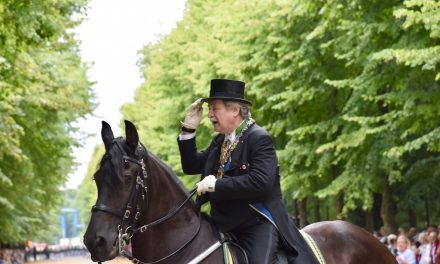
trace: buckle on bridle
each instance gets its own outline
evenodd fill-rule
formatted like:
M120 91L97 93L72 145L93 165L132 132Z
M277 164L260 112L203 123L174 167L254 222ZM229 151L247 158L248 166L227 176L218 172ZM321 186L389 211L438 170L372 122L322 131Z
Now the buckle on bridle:
M138 187L139 185L143 187L144 185L144 183L142 179L140 178L142 177L137 176L136 181Z
M129 243L129 242L131 239L134 233L133 230L134 229L130 226L128 226L125 231L121 236L121 238L125 243Z
M129 218L131 213L129 209L127 209L124 214L124 218L127 218L125 219Z

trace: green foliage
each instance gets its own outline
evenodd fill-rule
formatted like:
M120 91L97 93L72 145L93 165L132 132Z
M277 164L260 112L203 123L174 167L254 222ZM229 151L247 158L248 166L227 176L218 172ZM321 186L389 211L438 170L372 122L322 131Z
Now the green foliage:
M89 162L85 177L84 178L77 191L75 199L75 204L74 208L77 208L79 211L79 222L84 228L78 232L81 237L81 233L85 233L91 214L91 207L95 204L97 195L97 191L93 177L98 167L102 157L105 151L103 145L98 145L100 146L96 146L92 155L92 158Z
M342 195L344 203L342 217L358 209L369 210L374 206L373 194L382 192L384 183L389 183L398 194L409 190L419 201L424 180L435 182L440 150L440 114L439 64L440 58L439 33L440 5L435 1L410 0L364 1L301 1L211 1L189 0L183 19L171 33L155 44L145 46L140 64L145 81L137 90L134 102L123 106L122 111L125 119L132 120L139 129L142 141L170 165L176 172L181 173L176 137L187 106L197 98L208 95L209 79L221 77L243 79L247 84L247 95L254 103L253 117L271 132L275 140L280 160L283 188L286 199L314 197L320 199L335 199ZM208 144L213 132L206 117L197 133L197 143L201 149ZM188 186L192 187L199 177L183 177ZM429 164L433 169L427 170L420 164Z
M93 105L91 101L93 95L90 88L91 84L86 77L87 67L81 60L78 53L78 44L71 32L73 27L79 24L84 10L85 1L69 1L3 1L0 5L0 112L0 183L0 213L2 217L0 221L0 242L14 242L19 238L24 239L37 236L47 226L48 220L60 205L60 189L73 165L72 147L77 145L73 133L77 129L71 125L77 118L82 117L91 112Z

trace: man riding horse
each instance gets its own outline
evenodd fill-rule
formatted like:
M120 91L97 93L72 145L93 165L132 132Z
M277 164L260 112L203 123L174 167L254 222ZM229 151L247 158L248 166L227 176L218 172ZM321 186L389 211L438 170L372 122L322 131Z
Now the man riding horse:
M284 249L287 253L289 263L317 263L297 228L290 219L282 198L280 186L279 167L273 140L266 130L256 124L251 117L250 110L251 102L244 98L245 83L240 81L221 79L213 79L211 84L209 97L196 100L188 109L181 127L181 133L178 140L183 171L187 174L201 174L201 180L197 185L197 191L199 195L197 202L199 206L208 201L211 205L211 215L214 222L221 232L231 233L237 238L237 242L244 248L248 255L249 263L276 263L278 248ZM208 117L212 123L214 130L218 132L207 149L201 152L197 151L195 136L197 128L202 118L202 105L205 101L209 107Z

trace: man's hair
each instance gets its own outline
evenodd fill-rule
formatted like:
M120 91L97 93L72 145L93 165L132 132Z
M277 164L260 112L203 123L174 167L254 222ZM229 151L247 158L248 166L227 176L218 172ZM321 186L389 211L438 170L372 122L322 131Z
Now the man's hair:
M235 101L226 101L228 100L224 101L225 107L228 108L235 106L238 106L240 109L240 114L243 119L249 118L251 117L250 106L250 105L243 103Z

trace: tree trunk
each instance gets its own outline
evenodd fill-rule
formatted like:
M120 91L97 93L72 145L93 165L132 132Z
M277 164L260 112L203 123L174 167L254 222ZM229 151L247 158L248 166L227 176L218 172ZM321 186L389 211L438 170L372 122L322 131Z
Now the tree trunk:
M374 200L372 212L373 213L374 229L375 230L381 230L379 229L383 226L383 222L381 216L381 210L382 198L382 194L380 193L375 193L374 196Z
M320 203L319 199L315 199L314 208L314 221L317 222L321 221L320 208Z
M307 198L303 198L300 202L299 200L299 212L300 228L301 228L305 227L308 223L307 222L307 208L306 210L307 204Z
M395 211L395 205L393 199L393 192L392 188L389 183L386 179L383 188L382 198L381 215L382 221L383 219L384 226L389 232L394 233L396 232Z
M294 224L298 227L300 226L299 217L299 216L298 199L294 199L294 214L293 218Z
M343 218L342 213L344 205L343 194L343 192L342 192L338 194L337 194L335 199L335 207L336 219L342 220ZM336 179L339 173L338 172L338 167L335 165L331 167L331 171L332 179Z
M427 194L426 193L424 197L425 207L425 226L429 226L431 225L430 220L429 202L429 197L428 199L429 190Z
M335 207L336 205L335 211L336 209L336 219L342 220L343 218L342 214L344 203L343 199L343 195L344 194L340 193L336 196Z
M408 211L409 227L416 227L417 225L417 216L414 210L410 208L409 207Z
M366 228L368 230L371 232L375 230L374 225L374 215L372 210L369 210L365 212L365 216Z

